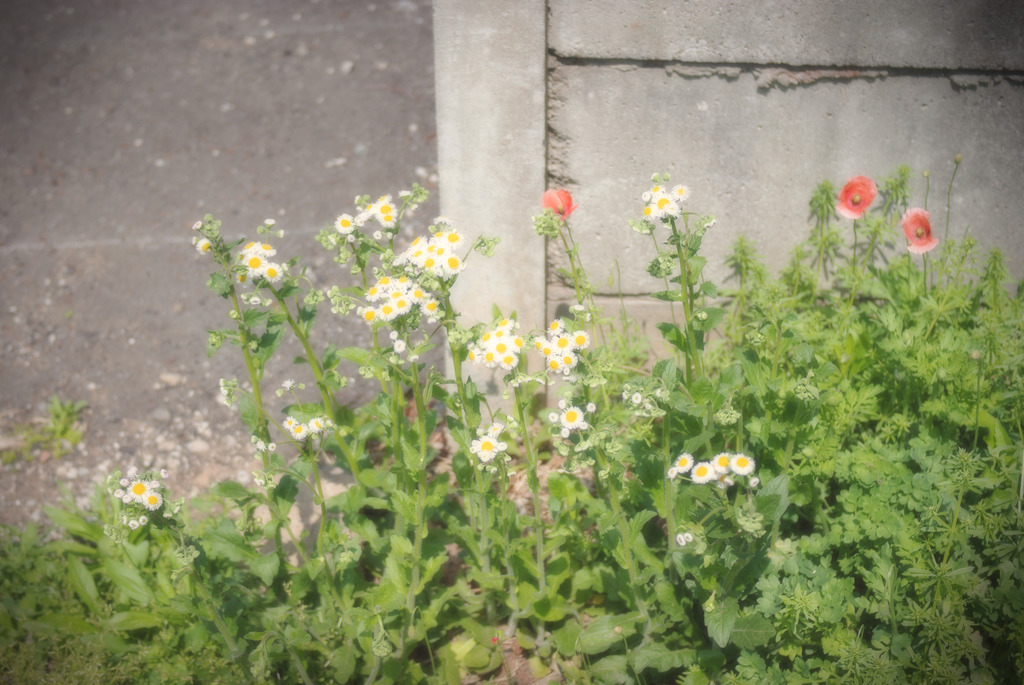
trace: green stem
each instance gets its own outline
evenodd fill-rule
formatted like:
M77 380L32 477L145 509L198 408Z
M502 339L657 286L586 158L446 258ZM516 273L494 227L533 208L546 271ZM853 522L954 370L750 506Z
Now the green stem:
M211 616L213 621L221 635L229 647L230 655L233 660L241 656L242 652L239 648L233 637L230 633L225 622L218 609L217 604L195 570L191 569L189 573L193 581L193 585L198 591Z
M669 550L674 550L677 546L675 539L676 526L674 508L675 494L674 481L664 477L664 491L668 528L668 544ZM669 416L667 413L662 420L663 433L662 438L667 462L672 464L672 456L669 439Z
M681 267L680 282L681 297L684 309L685 325L685 336L690 353L688 362L684 370L688 385L693 382L695 375L699 377L703 375L703 367L702 360L696 340L696 332L693 325L693 311L694 299L691 283L689 263L683 249L684 238L688 248L688 232L680 235L673 219L670 225L675 239L677 255Z
M959 494L953 519L950 525L949 539L942 560L941 565L945 564L948 558L953 542L953 538L958 521L959 512L960 512L965 489L961 488Z
M951 177L947 191L946 206L946 216L944 242L948 240L950 216L951 195L955 177L961 162L958 156L954 158L954 170Z
M243 318L235 287L231 286L230 294L233 308L237 318L240 345L252 388L253 399L257 410L257 431L259 439L269 442L271 441L269 433L267 417L264 407L260 383L261 373L257 368L250 350L251 341L247 329L242 322ZM262 456L265 471L270 469L269 455L265 451Z
M403 439L405 425L400 400L402 396L402 386L398 379L392 379L391 389L387 393L390 400L390 416L391 420L390 433L391 448L393 455L393 462L399 486L406 492L410 491L409 472L405 462ZM401 513L396 509L393 530L394 535L400 535L404 533L407 523Z
M285 301L273 287L268 287L284 312L289 326L301 344L319 390L324 409L329 415L332 421L337 420L338 405L326 384L322 368L309 340L308 336L292 315ZM356 455L346 441L339 439L337 441L345 456L352 474L358 482L361 471ZM319 472L316 477L319 481ZM314 469L318 470L314 463Z
M515 408L522 433L524 453L527 461L527 480L531 491L536 519L535 532L535 554L538 573L538 593L542 598L547 594L544 549L544 529L539 491L538 459L533 451L529 433L529 423L527 422L526 405L521 386L517 385L514 389ZM538 621L538 639L543 635L544 621Z
M678 327L678 323L675 311L675 303L670 301L669 304L673 323ZM653 244L654 244L656 257L660 254L660 247L653 231L649 235L651 236ZM667 275L663 277L666 292L670 290L671 286ZM742 290L742 275L741 277L741 292Z
M854 219L852 229L853 234L852 257L852 263L855 267L857 260L857 221L858 220Z
M583 275L585 271L578 254L578 247L573 238L567 222L563 221L559 233L569 258L577 300L580 305L584 305L584 292L592 310L596 313L597 308L592 289L583 287ZM608 340L599 317L595 325L596 331L602 340Z
M977 449L980 427L980 411L982 398L981 395L981 389L983 370L982 358L978 357L977 362L978 368L976 376L976 400L975 423L975 428L972 449L972 451Z
M426 409L417 366L413 364L411 370L412 387L417 413L417 423L419 435L419 456L416 469L417 483L417 496L415 510L412 568L411 581L406 603L406 611L409 624L401 639L403 644L411 630L421 573L422 544L426 534L427 518L425 514L427 491L427 477L426 470L428 437L426 427Z
M292 645L288 643L284 635L282 633L281 638L282 642L286 645L286 648L303 682L307 685L313 685L313 682L310 678L299 656L295 651Z
M504 530L505 543L504 548L504 557L505 569L509 584L508 591L509 603L511 611L509 616L506 635L510 637L515 635L520 612L514 568L512 563L511 548L510 542L513 538L513 526L518 517L513 503L508 499L504 497L500 499L501 524ZM501 461L498 465L500 476L500 486L507 492L509 484L509 478L505 463ZM519 531L515 531L517 538Z
M628 521L623 511L615 478L609 478L607 490L619 531L619 545L626 562L626 568L637 607L646 622L645 636L651 625L651 619L649 611L641 590L636 562L629 544L630 537ZM604 471L608 470L607 459L602 450L597 450L596 454L599 468ZM674 533L670 533L670 537L674 537Z

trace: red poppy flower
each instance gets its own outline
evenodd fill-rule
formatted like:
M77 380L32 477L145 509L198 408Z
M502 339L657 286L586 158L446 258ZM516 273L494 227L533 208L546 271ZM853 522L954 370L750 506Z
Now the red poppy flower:
M901 222L906 236L909 242L908 249L912 254L924 254L937 246L939 241L932 233L928 212L920 208L911 208L906 211Z
M543 194L542 201L542 207L546 209L550 208L556 215L560 216L563 220L567 220L569 216L579 205L572 205L572 198L569 192L563 188L556 190L548 190Z
M860 219L877 195L877 188L873 180L865 176L855 176L847 181L839 194L835 210L841 215L850 219Z

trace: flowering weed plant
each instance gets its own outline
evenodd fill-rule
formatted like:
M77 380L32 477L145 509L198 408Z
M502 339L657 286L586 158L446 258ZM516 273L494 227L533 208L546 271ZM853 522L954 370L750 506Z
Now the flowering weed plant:
M68 535L38 547L34 531L4 532L4 649L23 674L32 666L27 637L132 682L324 682L405 683L520 682L624 683L1009 682L1024 669L1024 528L1021 467L1024 414L1024 313L996 250L979 263L973 240L933 234L926 193L920 207L910 206L909 170L900 169L880 183L859 175L837 192L826 182L813 194L813 231L778 276L770 274L747 239L738 241L728 262L734 276L722 287L705 278L704 240L716 240L714 218L689 211L690 189L658 174L639 194L629 225L654 254L648 269L666 317L649 349L599 306L569 225L583 214L565 189L544 194L534 228L565 252L561 275L574 294L566 314L532 331L497 302L493 321L464 321L451 297L456 280L494 252L496 239L470 236L443 216L406 244L401 224L427 196L419 186L394 196L362 197L317 239L358 281L353 287L312 288L297 260L278 257L280 231L268 220L253 240L226 241L212 216L196 223L194 246L213 265L209 288L229 305L230 327L210 332L208 352L237 348L241 374L221 381L221 393L252 435L255 488L228 481L213 488L205 514L193 516L165 473L115 472L92 511L52 507L48 514ZM312 330L321 316L340 316L370 332L369 347L315 346ZM287 336L302 348L291 380L271 389L264 378ZM377 392L364 406L342 406L336 397L352 375L366 379ZM39 569L61 592L51 598L10 585L28 567ZM320 513L309 532L292 525L289 517L304 489ZM328 496L321 471L326 464L342 466L352 481L340 494ZM451 363L437 369L423 355L442 345ZM480 389L496 373L497 393ZM295 399L278 410L273 395Z

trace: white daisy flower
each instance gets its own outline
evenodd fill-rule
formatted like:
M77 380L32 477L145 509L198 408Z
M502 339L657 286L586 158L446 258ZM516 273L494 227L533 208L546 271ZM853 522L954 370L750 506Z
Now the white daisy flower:
M691 474L692 483L699 484L707 483L717 478L718 474L714 466L711 462L698 462L693 467Z
M733 455L727 452L723 452L718 454L712 459L712 463L717 471L719 475L729 473L731 460Z
M729 466L732 472L738 475L748 475L752 473L756 466L755 461L751 458L743 454L736 454L732 456Z

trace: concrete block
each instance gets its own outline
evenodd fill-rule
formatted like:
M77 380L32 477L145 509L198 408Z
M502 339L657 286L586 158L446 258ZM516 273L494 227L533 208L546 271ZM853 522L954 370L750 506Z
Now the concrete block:
M688 210L717 216L718 224L704 237L709 276L720 284L725 273L723 262L739 234L752 239L774 269L784 265L792 247L809 235L808 200L820 181L828 178L838 187L850 176L862 174L881 180L902 163L913 169L911 205L925 205L923 170L931 171L931 191L927 203L937 233L944 234L946 193L955 153L964 155L951 198L950 236L959 238L968 226L983 248L1001 246L1014 277L1024 279L1024 197L1016 189L1024 173L1024 86L998 76L979 77L968 87L942 75L890 75L873 79L823 80L796 87L759 87L753 68L730 75L709 70L703 77L681 76L672 69L622 65L611 68L572 63L556 66L550 84L551 174L565 180L579 206L570 221L581 246L582 262L598 285L619 267L622 293L635 294L660 289L645 269L654 252L650 237L634 233L626 222L639 216L643 205L640 198L653 172L670 172L674 182L691 186Z
M532 230L532 215L540 213L540 199L545 189L545 70L546 66L545 7L543 0L525 0L513 3L460 0L437 0L433 3L438 127L438 149L441 210L472 239L481 234L500 236L502 241L491 264L476 254L458 281L453 297L467 324L491 320L491 305L496 302L506 314L516 310L525 327L537 325L543 317L544 270L543 243ZM524 252L534 252L536 259L522 259Z
M572 0L550 0L550 48L561 57L637 60L671 60L702 63L758 64L965 69L998 69L1019 70L1024 68L1024 3L1013 0L863 0L856 2L809 0L781 0L753 3L736 0L717 2L683 2L668 0L594 0L584 3Z

